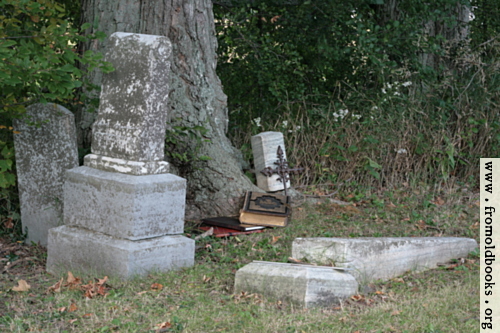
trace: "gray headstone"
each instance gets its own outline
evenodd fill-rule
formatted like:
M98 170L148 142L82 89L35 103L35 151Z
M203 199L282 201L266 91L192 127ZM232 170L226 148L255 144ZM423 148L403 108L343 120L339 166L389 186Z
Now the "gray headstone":
M331 306L338 303L343 299L351 296L357 293L358 289L358 284L353 276L343 271L338 271L331 267L268 262L255 261L237 270L235 278L235 293L245 292L252 293L258 293L270 298L288 301L297 305L307 308L318 306Z
M47 245L48 230L62 224L63 204L63 194L64 174L66 170L78 167L78 156L74 116L68 109L56 104L36 104L28 107L24 119L14 120L14 129L20 133L14 135L15 155L21 207L21 216L23 231L27 230L28 234L27 241Z
M103 170L140 175L168 173L168 163L164 161L164 142L167 118L167 105L169 89L167 82L170 72L170 58L172 50L171 44L167 37L117 32L110 36L108 50L105 59L114 66L115 71L103 76L99 111L96 121L93 126L92 154L85 157L85 165Z
M478 246L475 239L450 237L368 237L364 238L296 238L292 245L292 256L297 259L306 259L310 262L325 264L333 264L339 267L351 268L353 275L357 277L359 283L363 283L379 279L388 279L403 274L408 271L421 271L432 268L436 268L438 263L445 263L452 259L465 257Z
M284 189L284 184L278 179L280 175L274 174L269 177L261 173L264 168L269 167L275 169L277 165L273 163L278 161L277 151L279 146L281 146L283 153L283 158L286 159L286 153L283 135L281 132L272 132L263 132L251 137L251 142L254 159L254 164L257 182L257 186L265 191L272 192L279 191ZM287 188L290 188L290 180L287 183Z

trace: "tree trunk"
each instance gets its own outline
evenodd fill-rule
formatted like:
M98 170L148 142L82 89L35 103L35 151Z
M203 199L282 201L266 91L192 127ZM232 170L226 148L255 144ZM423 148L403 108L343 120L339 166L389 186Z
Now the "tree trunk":
M180 166L176 173L186 178L188 186L186 212L186 218L191 219L221 215L233 215L238 212L244 192L248 190L258 190L242 172L242 159L239 152L232 145L226 136L228 117L226 96L223 92L221 83L216 73L216 50L217 44L211 0L82 0L82 22L92 23L89 33L103 31L108 36L114 32L131 32L167 36L173 44L173 54L171 68L169 103L168 112L171 129L177 129L174 133L198 131L200 135L186 143L182 143L178 137L169 145L172 155L182 154L184 149L191 149L192 154L209 157L206 162L190 155L179 163L170 159L171 164ZM80 145L89 147L90 136L89 129L94 119L94 114L82 110L77 116ZM93 41L81 46L83 52L89 49L106 52L106 39L102 42ZM88 77L93 84L100 86L101 74L96 72Z
M469 26L471 11L469 7L457 1L455 6L447 10L449 17L454 17L457 22L453 25L447 25L443 20L439 21L427 20L422 22L425 36L430 37L435 37L439 35L443 36L448 44L447 47L453 47L458 45L467 40L469 33ZM379 5L375 6L375 10L378 22L382 26L392 21L401 20L401 15L405 10L399 8L400 0L386 0L383 5ZM435 54L429 53L421 53L420 60L423 66L431 67L437 70L443 59L438 58ZM452 64L445 63L448 67Z

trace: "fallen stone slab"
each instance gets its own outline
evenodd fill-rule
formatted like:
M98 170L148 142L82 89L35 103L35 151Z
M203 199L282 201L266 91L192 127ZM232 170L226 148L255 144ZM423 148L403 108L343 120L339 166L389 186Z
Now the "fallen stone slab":
M166 271L193 266L194 260L195 241L180 235L170 235L135 241L117 238L83 228L66 226L49 229L48 242L47 271L54 274L65 272L69 270L76 272L88 272L123 278L131 278L135 276L148 274L152 271Z
M339 303L340 300L356 294L358 290L358 284L353 276L341 269L331 267L259 261L255 261L237 270L235 278L235 293L247 292L250 293L257 293L275 299L288 301L296 305L308 308L318 306L329 306Z
M338 267L352 268L351 273L357 278L358 282L363 283L379 279L388 279L403 274L408 271L422 271L427 269L436 268L438 263L445 263L452 259L465 257L479 245L474 239L449 237L401 237L397 238L385 237L367 237L365 238L296 238L292 245L292 256L297 259L301 259L320 264L332 264Z

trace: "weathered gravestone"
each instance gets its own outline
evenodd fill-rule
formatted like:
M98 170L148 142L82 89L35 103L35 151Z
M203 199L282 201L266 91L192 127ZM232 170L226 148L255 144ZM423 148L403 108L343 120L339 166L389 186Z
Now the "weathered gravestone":
M73 113L58 104L36 104L27 107L25 116L21 119L14 120L14 128L18 133L14 135L15 154L21 209L21 217L23 232L27 232L26 242L34 242L47 246L48 229L62 225L63 207L63 192L64 174L66 170L78 167L78 157L75 125Z
M355 278L343 270L339 270L332 267L295 264L257 261L255 261L241 268L236 272L235 279L235 293L245 292L250 293L259 293L271 298L287 301L299 306L307 308L319 306L330 306L357 293L358 289L358 284Z
M68 171L64 191L64 226L50 230L49 236L47 270L52 273L64 269L89 270L126 278L147 273L152 270L162 271L194 265L194 241L183 236L186 183L185 179L168 173L168 163L164 161L164 139L167 119L168 79L170 68L171 45L166 37L125 33L115 33L110 36L106 60L112 63L116 71L104 76L98 117L93 128L92 154L85 156L84 166Z
M438 263L445 263L452 259L464 258L478 246L474 239L454 237L366 237L362 238L296 238L292 245L292 256L297 259L303 259L320 264L333 264L338 267L350 268L353 275L357 278L358 282L363 283L379 279L387 279L401 275L408 271L421 271L432 268L436 268Z
M281 132L263 132L251 137L251 142L254 159L254 164L257 183L258 187L268 192L274 192L284 190L284 183L277 179L281 177L277 174L274 174L268 177L260 172L267 167L276 168L276 163L278 159L277 152L279 146L283 149L283 159L286 159L286 154L283 135ZM290 181L286 181L287 188L290 188Z

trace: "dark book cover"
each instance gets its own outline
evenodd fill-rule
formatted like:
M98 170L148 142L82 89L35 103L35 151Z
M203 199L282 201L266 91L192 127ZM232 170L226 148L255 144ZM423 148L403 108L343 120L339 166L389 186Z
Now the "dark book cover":
M249 231L263 229L266 227L264 226L254 225L250 225L242 224L238 218L228 217L214 217L212 218L208 218L202 219L203 224L212 226L216 226L235 230L242 231Z
M207 231L211 228L213 228L213 232L212 236L220 238L221 237L225 237L241 235L264 232L263 231L263 229L254 230L246 231L238 231L238 230L221 227L215 226L202 226L198 228L203 231Z
M257 193L249 191L246 196L243 210L246 212L253 213L271 215L287 216L290 214L289 203L289 197L275 194L263 193Z
M291 213L290 204L289 206L290 197L280 195L265 193L256 193L248 191L245 197L243 208L241 210L239 219L241 223L256 225L260 225L276 227L282 227L286 226L289 220Z

